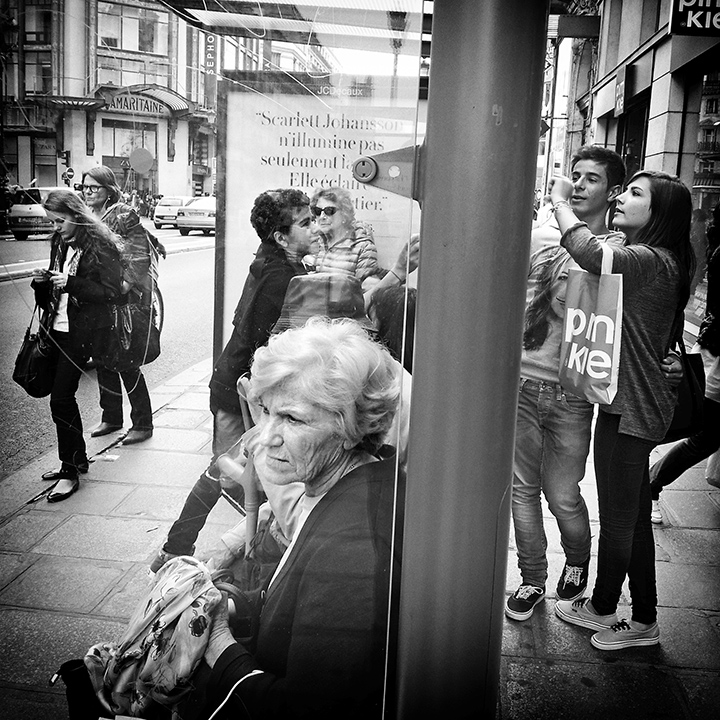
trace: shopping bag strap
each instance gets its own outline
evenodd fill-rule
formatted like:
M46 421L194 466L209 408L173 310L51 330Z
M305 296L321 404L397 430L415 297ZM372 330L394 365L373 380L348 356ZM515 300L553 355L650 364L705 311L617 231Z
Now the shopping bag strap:
M601 243L602 255L601 270L601 274L611 274L613 266L613 252L611 248L606 242Z

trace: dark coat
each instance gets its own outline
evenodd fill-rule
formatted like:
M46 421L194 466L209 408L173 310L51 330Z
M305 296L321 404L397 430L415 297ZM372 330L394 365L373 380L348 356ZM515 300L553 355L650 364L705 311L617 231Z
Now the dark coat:
M233 320L233 331L214 368L210 383L212 411L218 408L240 415L241 413L236 387L238 379L249 370L253 354L257 348L267 344L272 329L280 315L289 282L294 276L305 273L304 268L288 260L283 250L279 246L262 243L250 268Z
M104 331L113 325L112 306L120 296L123 270L119 251L115 246L105 242L98 242L93 248L84 251L78 264L76 274L69 277L63 292L68 294L68 313L70 341L74 348L99 356L104 348ZM51 327L57 311L58 295L52 292L52 285L49 281L35 279L32 283L37 303L45 313L46 327ZM56 232L51 239L51 254L49 268L57 267L62 267L69 247Z
M227 648L213 667L207 696L216 708L239 679L256 669L263 672L247 678L236 688L229 703L223 709L218 718L278 718L343 718L381 718L391 560L391 545L395 464L392 458L359 467L341 479L312 509L286 562L266 594L260 621L257 648L254 657L239 644Z

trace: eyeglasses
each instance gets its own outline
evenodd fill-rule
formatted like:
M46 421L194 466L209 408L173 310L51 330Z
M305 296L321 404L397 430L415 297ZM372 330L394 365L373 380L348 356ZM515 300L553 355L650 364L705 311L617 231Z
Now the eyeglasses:
M311 209L314 216L318 217L324 213L326 216L331 217L338 211L338 208L334 206L328 206L321 208L315 206L311 208Z
M102 189L103 189L103 186L99 185L83 185L82 188L83 192L86 192L90 194L94 194L98 192Z

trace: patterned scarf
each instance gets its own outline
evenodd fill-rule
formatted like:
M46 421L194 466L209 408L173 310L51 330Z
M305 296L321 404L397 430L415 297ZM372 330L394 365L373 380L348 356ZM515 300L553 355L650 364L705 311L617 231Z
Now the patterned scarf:
M55 255L54 260L50 269L57 272L62 272L62 268L68 253L73 246L71 242L63 248L58 248L58 252ZM79 263L83 253L82 248L75 248L75 252L68 265L67 270L67 275L76 275ZM56 310L59 305L60 297L62 290L53 286L52 295L52 307ZM71 302L76 303L76 299L71 296L67 299Z

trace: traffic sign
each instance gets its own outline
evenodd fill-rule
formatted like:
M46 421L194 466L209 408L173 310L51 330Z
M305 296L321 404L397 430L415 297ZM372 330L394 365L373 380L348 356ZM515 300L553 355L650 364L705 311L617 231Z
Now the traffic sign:
M75 173L74 174L74 169L70 167L65 171L65 175L66 175L68 179L72 179L74 177Z

